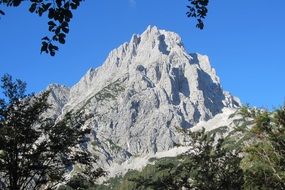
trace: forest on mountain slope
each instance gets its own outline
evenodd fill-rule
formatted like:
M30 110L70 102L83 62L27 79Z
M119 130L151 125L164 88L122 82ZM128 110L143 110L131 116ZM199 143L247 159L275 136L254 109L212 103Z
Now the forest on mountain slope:
M83 176L75 176L65 185L60 187L60 190L88 189L105 190L109 189L120 190L163 190L167 189L171 190L184 189L211 190L233 190L246 189L244 190L261 189L285 189L285 106L271 112L261 109L246 107L241 108L236 114L242 115L242 119L235 120L236 127L232 130L227 129L227 125L205 133L205 129L194 132L184 132L190 139L191 148L187 152L176 157L169 157L158 159L150 159L150 163L141 171L131 170L124 176L120 176L110 179L106 182L100 185L96 185L85 180Z

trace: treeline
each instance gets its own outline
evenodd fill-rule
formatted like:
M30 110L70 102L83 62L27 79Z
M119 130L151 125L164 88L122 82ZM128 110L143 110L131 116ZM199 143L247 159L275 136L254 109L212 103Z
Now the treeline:
M104 190L108 189L123 190L178 190L182 189L209 190L237 190L241 189L252 190L257 190L261 189L268 190L280 190L285 189L285 106L272 112L246 107L240 109L238 114L242 114L242 119L236 120L236 128L230 132L226 132L224 127L206 133L204 129L200 131L187 133L191 140L192 148L185 153L174 158L164 158L156 160L150 160L153 164L149 164L141 171L130 171L123 177L119 177L111 179L104 184L96 186L86 182L83 178L75 177L62 189L74 190L72 189L89 189Z
M31 94L25 94L26 84L19 80L13 81L11 76L5 74L1 80L1 87L4 96L0 100L0 189L8 190L45 189L74 190L92 189L101 190L107 189L126 190L166 190L185 190L189 189L202 190L235 190L244 189L248 190L263 189L267 190L274 189L280 190L285 189L285 106L272 112L246 107L240 109L238 114L242 116L235 120L236 126L233 130L226 126L209 132L202 130L194 132L184 131L189 139L190 149L183 154L173 158L166 158L149 160L152 164L147 165L142 171L130 171L124 176L111 179L105 183L100 185L94 184L97 178L106 174L101 168L94 168L96 158L87 151L86 146L90 132L90 128L82 129L82 125L92 117L83 113L68 113L60 120L45 117L45 113L52 106L48 104L49 91L37 95ZM76 165L80 165L82 172L76 174L70 179L68 174Z

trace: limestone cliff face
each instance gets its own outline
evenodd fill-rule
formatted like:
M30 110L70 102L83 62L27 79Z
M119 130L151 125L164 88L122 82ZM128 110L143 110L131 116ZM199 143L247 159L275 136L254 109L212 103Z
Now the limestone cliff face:
M103 165L122 162L133 156L140 156L167 150L171 148L177 143L181 142L182 138L177 129L182 128L190 128L201 121L206 121L212 118L226 107L235 108L240 106L239 100L223 90L215 71L210 65L208 57L195 53L191 54L187 53L179 36L175 33L159 29L155 27L149 27L140 35L134 35L129 42L122 45L111 52L102 66L95 69L90 69L80 81L68 90L60 90L66 93L63 101L53 101L57 109L56 113L57 117L69 111L83 111L87 114L93 115L86 124L93 129L89 145L90 151L100 155L100 160ZM98 146L93 147L94 143Z
M63 108L65 105L69 100L70 89L67 87L62 85L56 84L52 84L48 86L46 90L50 91L49 98L48 96L48 101L51 105L51 107L46 114L46 117L53 118L55 119L59 117L58 116L62 114Z

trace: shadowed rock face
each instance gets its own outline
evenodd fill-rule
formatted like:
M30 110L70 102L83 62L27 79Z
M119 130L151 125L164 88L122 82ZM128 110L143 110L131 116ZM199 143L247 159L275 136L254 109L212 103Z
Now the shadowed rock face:
M218 78L207 57L199 54L188 54L182 44L181 38L176 33L160 30L155 27L149 27L140 35L134 35L131 40L111 52L102 66L98 68L89 70L81 80L68 91L68 100L63 102L54 102L54 104L65 104L61 107L64 115L68 111L83 111L87 114L92 113L93 117L89 119L86 125L92 127L93 132L90 138L89 148L91 152L100 153L101 164L105 165L114 162L122 162L132 156L149 154L170 149L176 144L181 142L182 138L177 128L191 128L200 121L208 120L222 111L223 107L240 107L239 100L222 89ZM55 112L60 116L60 112ZM94 142L97 146L93 147Z

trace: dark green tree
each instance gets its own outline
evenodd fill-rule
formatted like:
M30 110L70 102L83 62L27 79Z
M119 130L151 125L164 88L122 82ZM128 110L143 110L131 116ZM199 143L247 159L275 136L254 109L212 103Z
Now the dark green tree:
M84 172L93 179L105 173L101 169L93 170L91 169L95 159L83 146L86 140L86 136L91 130L82 130L81 127L87 117L82 114L68 114L62 119L56 122L54 119L46 118L44 114L51 106L46 102L50 92L44 92L38 95L26 95L25 90L26 84L20 80L13 81L11 76L5 75L1 79L4 98L0 99L0 189L17 190L21 190L52 189L56 189L58 184L66 181L67 177L66 173L72 168L74 164L80 164L85 168Z
M248 132L251 135L251 139L245 144L244 151L245 156L243 160L241 165L244 172L244 178L245 180L244 189L285 189L285 106L273 112L264 111L260 111L256 112L253 119L254 123Z
M178 163L170 162L161 162L155 166L155 172L150 176L141 176L128 179L131 181L135 182L136 188L134 189L149 189L162 190L167 189L172 190L176 190L184 188L202 190L237 190L242 189L243 181L243 173L240 164L241 158L239 149L235 150L229 150L223 147L226 145L223 137L217 138L216 133L206 133L204 129L202 131L192 132L190 134L192 148L190 148L188 152L177 157Z

